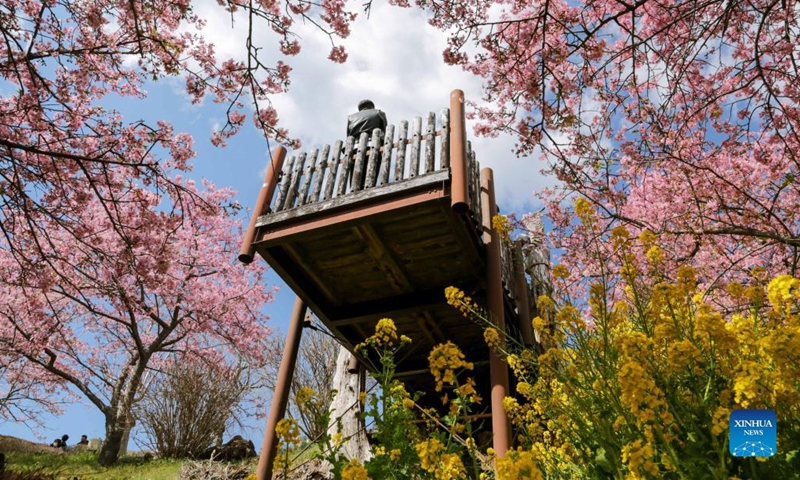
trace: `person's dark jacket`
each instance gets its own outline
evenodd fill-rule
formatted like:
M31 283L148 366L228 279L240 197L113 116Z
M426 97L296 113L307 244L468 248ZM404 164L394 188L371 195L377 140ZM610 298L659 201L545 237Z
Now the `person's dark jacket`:
M379 128L385 132L387 125L387 119L385 113L377 109L365 109L348 116L347 136L354 136L357 142L362 132L371 134L374 129Z

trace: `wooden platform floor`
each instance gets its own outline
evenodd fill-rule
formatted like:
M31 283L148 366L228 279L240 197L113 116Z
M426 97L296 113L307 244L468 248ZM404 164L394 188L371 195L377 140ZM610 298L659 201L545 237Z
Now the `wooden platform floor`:
M476 362L476 377L488 379L488 351L483 340L482 329L445 302L444 289L453 284L481 299L483 295L485 265L483 244L479 240L478 220L470 214L456 215L450 208L448 171L440 171L329 201L261 217L255 245L257 251L339 339L351 349L374 332L374 326L382 317L395 320L399 333L412 338L412 344L399 354L397 376L417 390L433 391L427 356L434 345L451 340L463 349L469 361Z

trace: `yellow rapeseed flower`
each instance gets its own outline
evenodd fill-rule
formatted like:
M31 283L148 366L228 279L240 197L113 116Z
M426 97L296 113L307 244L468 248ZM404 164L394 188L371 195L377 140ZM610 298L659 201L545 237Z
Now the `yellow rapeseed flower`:
M465 357L463 353L456 345L449 341L433 348L428 356L430 370L433 375L436 382L436 391L441 391L444 384L455 385L457 380L456 377L456 371L463 369L468 370L473 370L473 364L465 361Z
M767 296L775 312L779 313L783 311L790 314L794 303L800 298L800 281L790 275L779 275L769 282L767 289Z
M508 220L508 218L503 215L494 215L492 218L492 227L498 234L502 242L509 242L511 237L511 232L513 231L513 227Z
M489 327L484 330L484 337L485 341L490 348L498 348L501 344L499 331L493 327Z
M429 473L433 473L440 458L440 453L445 450L445 446L437 438L430 438L419 443L414 447L420 459L420 465L422 469Z
M353 459L342 469L341 476L342 480L368 480L368 475L366 470L357 460Z
M300 433L298 425L294 419L288 418L279 421L276 426L276 435L280 442L286 445L299 445L300 441Z
M589 225L593 223L595 211L591 204L586 198L580 197L575 202L574 210L576 214L584 225Z
M495 465L497 476L497 480L534 480L543 479L543 475L535 463L532 451L526 451L519 448L516 450L509 450L504 458L496 458Z
M563 264L558 264L553 267L551 272L554 279L567 279L569 276L569 271L566 266L562 265Z

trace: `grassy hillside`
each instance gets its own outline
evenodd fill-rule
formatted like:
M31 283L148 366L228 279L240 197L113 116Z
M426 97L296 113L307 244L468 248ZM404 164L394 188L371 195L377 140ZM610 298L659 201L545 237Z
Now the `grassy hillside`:
M127 456L122 458L117 466L109 467L102 467L97 464L97 453L87 451L71 451L63 452L45 445L0 435L0 451L6 455L5 478L0 473L0 478L11 480L29 479L34 480L87 480L91 479L114 480L176 480L182 477L180 473L185 461L177 460L153 460L145 461L141 456ZM254 472L257 460L254 459L244 465L248 468L238 469Z

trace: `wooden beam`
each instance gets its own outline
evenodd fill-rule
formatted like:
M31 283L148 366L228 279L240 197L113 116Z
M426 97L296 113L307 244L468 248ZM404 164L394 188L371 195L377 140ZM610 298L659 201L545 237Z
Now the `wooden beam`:
M418 375L430 373L430 369L415 369L417 370L412 370L397 372L395 373L394 378L399 378ZM488 364L488 361L472 361L474 367L480 366L484 366Z
M430 312L431 311L425 311L421 312L421 314L427 323L434 332L440 343L448 341L448 337L444 334L439 325L438 325Z
M335 295L327 286L323 280L316 274L316 270L305 261L306 256L303 252L297 251L299 247L287 242L283 247L287 254L291 259L306 275L315 285L314 285L326 298L330 304L334 305L338 303Z
M354 233L366 244L372 256L385 276L388 282L393 288L396 293L411 293L414 289L406 273L386 247L370 225L363 224L358 225L353 228Z
M259 249L258 252L267 262L271 267L287 284L292 291L303 300L324 324L330 324L326 314L332 305L326 299L324 294L317 289L315 285L306 274L293 263L293 259L283 248L273 248L269 249Z
M338 306L330 309L328 315L332 325L336 327L362 323L385 317L391 318L406 315L427 309L444 306L445 305L444 289L437 288L431 290L401 294L393 297L367 301L356 304Z

